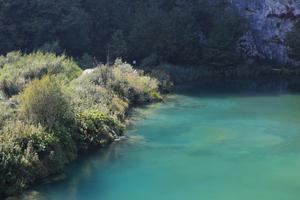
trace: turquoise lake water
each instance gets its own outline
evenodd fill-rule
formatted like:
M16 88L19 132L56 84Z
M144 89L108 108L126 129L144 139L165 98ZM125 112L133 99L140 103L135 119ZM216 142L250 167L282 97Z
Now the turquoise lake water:
M281 86L264 86L247 84L236 87L237 83L227 83L223 82L216 86L206 83L204 88L197 85L182 88L168 98L166 103L152 105L142 109L137 109L133 115L133 124L128 131L129 139L115 143L109 147L84 158L68 167L65 173L66 179L36 187L35 195L38 199L61 200L184 200L300 200L300 95L289 93Z

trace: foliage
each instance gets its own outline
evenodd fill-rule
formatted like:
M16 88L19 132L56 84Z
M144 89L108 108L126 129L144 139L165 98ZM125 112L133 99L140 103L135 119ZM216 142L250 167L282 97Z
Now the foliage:
M160 100L161 96L158 91L159 83L156 79L144 75L142 71L135 70L132 66L119 60L112 66L101 66L90 70L77 77L81 71L74 62L65 57L47 53L39 53L24 55L18 52L14 52L0 58L2 80L27 80L17 85L18 89L14 91L15 96L11 97L8 93L1 95L0 104L0 197L21 192L37 180L58 172L63 169L64 165L69 163L75 159L80 151L84 151L111 143L115 139L123 134L124 128L124 120L130 105Z
M289 48L289 56L294 59L299 60L300 60L300 22L298 21L295 25L290 32L287 33L286 38L286 43Z
M78 113L76 116L76 127L78 127L78 136L77 140L78 146L80 150L85 150L99 146L107 143L112 141L123 133L124 127L120 123L96 110L88 110L82 113Z
M104 114L112 116L118 119L123 119L126 112L130 104L144 103L154 101L160 100L161 98L158 91L159 87L159 83L156 79L143 75L142 71L135 70L132 66L119 60L117 60L113 66L107 66L101 65L91 72L83 75L71 83L72 97L72 101L75 109L81 112L87 109L95 109Z
M47 43L44 44L39 48L38 49L40 52L47 53L62 54L63 52L57 41L49 43Z
M226 10L222 7L215 10L217 11L214 17L215 19L213 25L209 34L207 38L206 44L204 45L203 58L204 62L212 66L217 68L221 68L235 66L239 63L240 59L235 50L236 48L236 43L239 38L244 34L247 29L244 22L238 15L231 11Z
M77 62L79 64L82 69L86 69L90 68L95 67L95 62L94 58L90 55L86 53L85 52Z
M25 86L33 80L42 78L45 75L56 75L62 79L71 80L77 77L82 73L80 69L75 62L65 56L57 56L53 54L46 53L46 54L40 52L34 53L27 55L23 55L19 52L12 52L0 57L0 89L9 97L17 94L24 89Z
M111 67L103 66L99 66L90 76L90 80L95 84L106 88L109 90L111 90L121 98L127 99L129 103L133 104L138 103L149 102L157 100L156 96L152 96L153 92L158 91L158 82L157 80L143 74L143 71L135 70L130 64L124 63L120 60L116 60L115 64Z
M71 110L69 102L62 88L57 80L53 77L46 76L40 80L34 80L24 91L21 96L22 106L21 108L24 115L27 119L37 124L41 124L51 129L56 125L64 122L71 117Z
M38 49L44 52L52 52L56 53L65 52L69 55L80 58L87 53L101 62L106 62L108 51L110 49L112 60L120 56L129 61L136 60L140 62L152 55L157 55L160 62L166 62L178 65L198 65L211 59L204 59L206 40L215 41L220 44L211 48L220 50L226 42L231 44L236 35L233 31L241 27L237 24L229 22L233 19L240 20L234 10L230 10L228 1L217 0L212 3L208 0L145 0L141 1L135 0L62 0L58 2L49 0L31 0L29 4L19 0L2 0L0 4L0 53L4 54L10 51L19 49L26 52L31 52ZM220 53L213 51L206 57L219 56ZM228 50L222 52L226 53L226 58L231 55Z
M156 78L159 82L159 86L160 90L164 92L165 93L170 92L173 88L173 81L171 79L170 73L169 73L164 69L153 69L150 74L152 75L150 76Z
M72 102L74 109L78 112L82 112L86 110L91 109L97 110L102 113L108 115L112 116L119 119L124 119L124 114L128 108L128 104L127 101L121 99L115 94L104 87L93 83L86 77L81 77L81 78L73 82L71 86L72 94Z
M12 118L14 114L14 110L11 105L10 106L8 102L2 101L0 99L0 111L1 109L0 116L0 129L2 128L6 121Z
M117 30L113 33L112 37L111 42L109 49L110 47L110 52L114 59L119 58L126 58L126 57L128 54L128 45L123 32L122 30Z
M11 121L1 130L0 135L0 194L10 194L23 189L30 183L34 182L39 177L44 177L47 173L43 161L47 156L49 160L54 156L53 147L58 143L58 139L52 134L45 131L45 129L40 126L36 126L26 123L18 121Z

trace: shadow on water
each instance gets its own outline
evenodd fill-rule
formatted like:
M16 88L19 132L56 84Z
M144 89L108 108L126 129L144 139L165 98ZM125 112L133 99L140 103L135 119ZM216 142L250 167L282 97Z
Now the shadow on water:
M178 86L175 91L176 94L195 97L206 97L225 98L229 96L232 97L237 96L241 97L258 96L274 96L286 94L300 94L300 78L293 77L289 78L273 77L273 78L270 77L266 78L248 79L249 78L242 79L238 78L218 79L204 79L199 81L184 85Z

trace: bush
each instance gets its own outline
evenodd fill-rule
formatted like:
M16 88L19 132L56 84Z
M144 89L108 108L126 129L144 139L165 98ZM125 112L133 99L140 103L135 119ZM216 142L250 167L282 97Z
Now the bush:
M152 69L150 75L152 76L150 77L155 77L159 82L159 87L162 92L166 92L166 93L171 91L174 85L172 81L171 80L171 76L163 69Z
M161 100L161 97L158 91L159 87L159 83L156 79L143 75L143 72L136 70L130 65L117 60L114 65L110 67L102 65L98 67L90 73L82 75L82 76L71 83L72 96L72 100L75 111L76 110L82 111L88 109L96 109L102 113L122 119L128 108L128 104L133 104Z
M91 148L99 146L112 142L116 138L123 134L124 128L120 123L116 121L112 118L105 115L96 110L89 110L82 113L76 114L76 126L78 129L78 133L77 142L80 150L87 150Z
M112 90L121 98L126 98L129 103L133 104L153 101L158 100L157 96L152 96L153 93L158 91L159 85L158 87L159 82L157 80L143 74L143 71L139 71L133 68L130 64L124 63L120 60L116 60L115 64L111 67L103 66L98 67L91 75L91 81L97 84L107 88L108 90Z
M76 80L71 83L72 97L72 101L73 109L77 112L82 112L90 109L97 110L102 113L119 119L124 119L124 114L128 108L128 104L126 100L119 98L114 92L89 80L91 75L86 75L88 76L83 76Z
M14 109L10 106L8 102L5 102L0 100L0 111L1 109L0 116L0 129L2 128L6 121L12 118L14 113Z
M3 57L3 55L0 59L0 67L1 71L0 76L0 90L4 92L8 97L10 97L17 94L25 88L25 86L35 79L41 79L45 75L55 75L63 79L67 80L71 80L77 77L81 74L81 70L74 61L70 59L65 56L56 56L55 54L38 52L27 55L23 55L19 52L12 52Z
M21 96L21 108L22 112L27 119L37 124L41 124L51 129L56 125L65 123L68 119L72 118L71 109L69 101L66 96L59 82L53 77L46 76L40 80L34 80L24 91Z
M30 124L18 121L14 121L7 124L0 133L0 194L10 194L21 191L38 178L48 175L42 160L48 156L48 159L51 159L51 153L53 156L53 147L57 144L58 140L54 135L46 132L44 128Z

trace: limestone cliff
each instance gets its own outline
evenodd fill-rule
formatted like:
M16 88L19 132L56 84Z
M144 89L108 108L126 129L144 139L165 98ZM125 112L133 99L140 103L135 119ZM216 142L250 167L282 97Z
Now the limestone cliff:
M287 49L284 42L286 33L292 28L294 24L300 17L300 0L228 0L228 3L236 9L237 9L241 16L243 16L249 24L249 31L238 41L238 50L242 52L246 56L264 58L286 63L294 62L288 58Z

